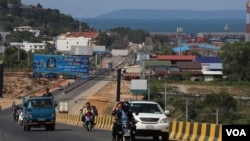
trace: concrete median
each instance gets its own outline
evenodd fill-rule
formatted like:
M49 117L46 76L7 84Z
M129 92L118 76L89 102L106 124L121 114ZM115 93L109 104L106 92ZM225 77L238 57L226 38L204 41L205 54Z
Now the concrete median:
M172 140L192 141L214 141L222 141L222 125L211 124L207 123L186 122L184 122L178 121L174 121L170 123L170 132L169 139Z
M82 126L81 115L65 114L61 113L57 113L57 118L56 122L69 124L77 126ZM113 125L113 117L109 116L108 117L102 116L96 116L95 119L95 123L96 123L95 127L97 128L111 130Z

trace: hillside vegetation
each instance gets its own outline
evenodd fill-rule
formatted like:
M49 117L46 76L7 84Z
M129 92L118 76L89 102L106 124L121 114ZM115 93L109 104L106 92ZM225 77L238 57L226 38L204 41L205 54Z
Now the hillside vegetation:
M53 37L58 35L62 33L77 31L79 31L79 21L76 20L71 17L73 16L63 14L57 9L45 9L39 4L35 6L29 5L29 6L21 4L20 0L0 0L0 29L7 32L12 32L15 27L22 26L31 26L33 27L44 28L46 37ZM89 26L85 23L81 22L81 26L83 31L86 30L90 30ZM21 37L20 37L20 39L26 39Z

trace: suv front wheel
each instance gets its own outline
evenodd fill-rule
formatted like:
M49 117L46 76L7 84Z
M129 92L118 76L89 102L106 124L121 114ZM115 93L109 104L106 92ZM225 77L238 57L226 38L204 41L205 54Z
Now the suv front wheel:
M169 141L169 133L164 133L160 136L162 137L162 141Z

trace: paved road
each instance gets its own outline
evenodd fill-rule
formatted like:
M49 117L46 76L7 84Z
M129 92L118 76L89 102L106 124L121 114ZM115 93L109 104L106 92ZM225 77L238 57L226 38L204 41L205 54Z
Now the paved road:
M85 131L87 130L82 127L75 126L64 124L58 123L57 122L55 131L47 131L46 132L44 128L31 128L31 131L27 132L23 130L21 126L15 121L13 120L10 108L6 109L5 109L0 112L0 124L1 122L0 131L0 141L71 141L69 140L76 141L111 141L111 131L94 128L91 132ZM152 141L152 139L148 138L137 138L137 141Z

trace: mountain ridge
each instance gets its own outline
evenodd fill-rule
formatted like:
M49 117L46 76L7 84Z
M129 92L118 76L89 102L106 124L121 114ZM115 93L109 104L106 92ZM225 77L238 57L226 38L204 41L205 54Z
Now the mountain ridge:
M208 11L184 10L159 10L139 9L121 9L123 10L118 10L112 11L108 13L97 16L96 19L245 19L246 15L246 11L244 10L220 10Z

